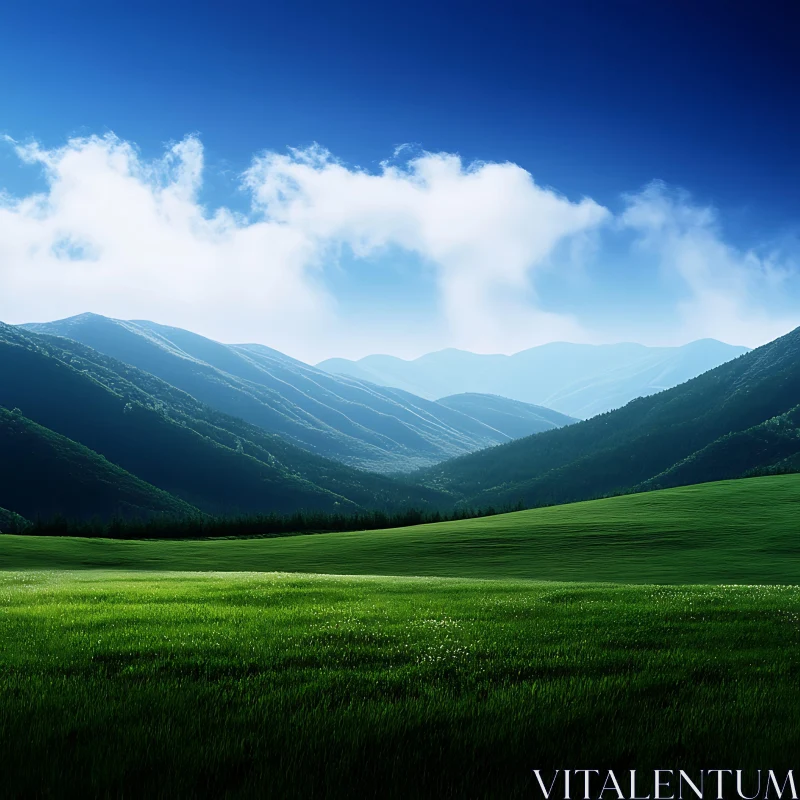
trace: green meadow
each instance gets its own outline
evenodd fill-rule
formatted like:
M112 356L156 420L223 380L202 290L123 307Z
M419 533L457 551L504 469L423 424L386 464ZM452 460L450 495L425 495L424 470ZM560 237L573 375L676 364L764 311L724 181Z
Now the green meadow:
M800 475L785 475L705 484L531 510L483 518L387 530L295 536L278 538L199 541L130 541L52 537L0 536L0 566L7 568L112 568L165 570L283 571L334 574L389 575L646 583L800 583Z
M119 541L0 536L0 768L3 796L278 797L537 797L532 769L795 768L800 745L800 598L797 524L800 480L787 476L696 486L468 521L395 530L234 541Z
M800 589L785 587L638 587L448 579L360 578L258 573L32 572L1 573L0 756L5 796L500 797L534 797L531 769L591 766L623 768L793 767L800 742Z

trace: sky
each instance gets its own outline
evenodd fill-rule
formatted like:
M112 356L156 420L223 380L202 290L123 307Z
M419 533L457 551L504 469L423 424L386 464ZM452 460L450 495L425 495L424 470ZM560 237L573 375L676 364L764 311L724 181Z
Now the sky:
M355 358L378 352L410 357L446 347L510 353L550 341L674 345L705 337L755 347L800 325L800 104L798 100L800 15L792 2L494 2L318 3L44 2L5 8L0 38L0 320L11 323L52 320L88 311L126 319L151 319L231 342L261 342L312 363L333 356Z

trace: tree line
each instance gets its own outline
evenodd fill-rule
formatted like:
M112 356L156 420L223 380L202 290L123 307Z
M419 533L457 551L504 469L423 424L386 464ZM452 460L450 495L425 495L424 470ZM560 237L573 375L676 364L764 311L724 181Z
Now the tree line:
M115 517L108 520L78 520L60 516L30 521L10 521L2 532L39 536L70 536L91 538L138 539L193 539L218 538L275 537L308 534L388 529L492 516L510 511L522 510L522 504L510 508L461 508L449 513L412 509L394 512L366 511L350 514L304 511L283 515L278 514L231 516L227 517L201 516L185 518L152 517L145 519Z

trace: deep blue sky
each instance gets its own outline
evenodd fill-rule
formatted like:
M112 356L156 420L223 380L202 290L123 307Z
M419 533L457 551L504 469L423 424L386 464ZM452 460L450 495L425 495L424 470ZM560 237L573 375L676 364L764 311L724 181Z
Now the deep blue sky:
M201 133L209 159L243 167L255 151L318 141L345 160L366 166L385 158L394 145L414 141L429 150L457 151L467 159L512 160L530 170L538 180L571 195L589 194L604 204L656 177L684 187L726 209L750 208L764 225L796 220L800 206L798 142L800 127L800 8L794 2L535 2L513 3L435 2L127 3L47 2L7 4L0 33L0 126L17 139L32 135L50 144L60 143L67 133L111 130L149 150L194 130Z
M586 195L617 212L622 193L637 191L655 178L690 191L695 201L718 208L730 243L745 246L796 234L800 211L798 140L800 132L800 8L794 2L523 2L413 2L398 4L371 2L192 3L58 2L12 3L4 7L0 36L0 130L18 140L33 138L52 148L71 135L111 132L138 145L145 156L159 156L165 143L197 131L204 145L208 173L202 196L209 204L230 203L236 176L257 152L319 142L346 162L374 170L400 143L415 143L427 151L459 153L465 160L511 161L530 171L539 185L552 186L575 201ZM5 149L0 152L0 186L19 195L42 179Z

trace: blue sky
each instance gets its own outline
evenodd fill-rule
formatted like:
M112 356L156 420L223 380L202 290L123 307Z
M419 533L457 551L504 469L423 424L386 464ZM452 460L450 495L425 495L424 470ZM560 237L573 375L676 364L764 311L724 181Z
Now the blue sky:
M5 11L0 40L0 128L10 139L0 145L0 318L14 323L89 310L119 316L146 316L229 340L258 340L309 360L382 351L409 356L446 346L509 352L553 339L676 344L705 335L754 346L800 323L798 252L798 24L788 3L586 2L557 3L226 3L17 3Z

